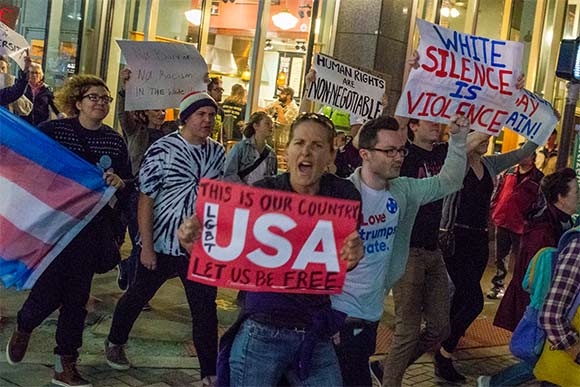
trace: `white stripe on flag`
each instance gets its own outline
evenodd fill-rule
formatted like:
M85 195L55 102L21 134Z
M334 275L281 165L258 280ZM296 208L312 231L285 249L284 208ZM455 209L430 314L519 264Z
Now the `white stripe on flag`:
M48 244L54 244L59 241L57 240L76 224L80 221L68 215L49 206L16 184L0 176L0 190L2 193L2 198L0 201L0 214L21 230L24 231Z

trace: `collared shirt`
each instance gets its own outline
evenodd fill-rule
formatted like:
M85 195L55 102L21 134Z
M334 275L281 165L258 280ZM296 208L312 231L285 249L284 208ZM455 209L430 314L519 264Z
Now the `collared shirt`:
M548 339L552 345L552 350L564 350L569 348L579 342L579 333L572 327L571 322L567 315L573 303L576 296L580 290L580 236L574 236L569 243L558 255L558 261L556 265L551 288L546 298L540 318L540 322L546 333Z

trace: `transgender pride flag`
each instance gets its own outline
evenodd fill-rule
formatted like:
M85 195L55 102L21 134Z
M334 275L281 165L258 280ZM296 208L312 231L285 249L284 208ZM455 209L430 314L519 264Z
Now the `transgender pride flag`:
M29 289L53 260L108 202L116 190L105 183L100 170L3 108L0 108L0 278L6 287L14 285L19 289Z

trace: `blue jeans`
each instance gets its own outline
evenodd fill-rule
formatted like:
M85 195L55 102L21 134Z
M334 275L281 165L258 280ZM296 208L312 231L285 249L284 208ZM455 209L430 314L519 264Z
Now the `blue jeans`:
M490 387L515 386L519 385L534 379L533 369L536 365L521 361L505 369L496 375L492 376L490 383Z
M230 356L230 382L232 387L259 386L276 386L284 375L292 386L342 386L341 374L336 355L330 338L318 342L313 351L310 372L306 380L299 380L295 365L301 343L305 337L305 332L290 329L274 327L248 319L242 324L233 343Z

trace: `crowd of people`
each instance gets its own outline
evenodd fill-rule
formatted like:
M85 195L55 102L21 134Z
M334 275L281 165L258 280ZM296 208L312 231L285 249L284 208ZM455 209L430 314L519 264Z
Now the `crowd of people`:
M101 170L106 183L117 188L115 203L105 207L72 241L38 279L18 313L17 324L5 351L10 365L23 361L32 332L53 312L60 309L56 333L54 383L63 386L91 386L76 369L92 279L103 256L101 247L111 238L122 244L127 227L133 251L119 266L119 285L124 291L115 308L111 328L104 344L106 364L120 371L132 367L125 351L133 325L160 287L171 277L180 277L191 313L193 341L199 360L203 385L240 386L310 385L317 386L371 386L375 377L384 386L401 386L406 369L427 351L434 351L435 375L449 382L462 383L466 378L454 367L453 355L461 338L483 309L484 293L480 283L489 258L489 223L496 225L496 273L488 298L502 298L494 324L514 331L530 299L521 284L531 258L543 247L556 246L563 232L572 228L571 215L577 211L578 191L574 170L566 169L542 173L534 164L537 145L527 141L521 148L504 154L488 154L489 135L470 131L467 118L453 115L445 130L448 140L442 143L443 127L431 121L411 119L407 123L384 114L366 122L331 110L299 113L292 88L281 88L277 101L250 115L245 123L246 93L241 85L234 85L230 95L221 103L224 90L220 77L211 77L207 90L190 93L180 103L177 122L166 122L165 110L124 111L124 84L132 77L129 69L122 70L116 109L122 134L103 123L114 99L104 81L92 75L73 75L54 96L44 83L41 67L28 61L12 85L0 90L0 105L8 107L24 95L32 104L23 119ZM348 267L343 290L334 296L269 292L245 292L238 319L218 341L217 288L187 280L189 255L203 228L194 213L201 178L218 179L274 190L358 201L361 205L361 221L341 243L340 256ZM551 349L565 352L580 365L580 334L568 315L580 291L580 232L569 238L554 263L554 280L539 319ZM386 360L371 364L386 295L392 290L395 308L395 334ZM533 378L533 364L524 362L493 376L481 376L477 383L482 386L514 385ZM279 171L277 154L269 142L285 127L287 171ZM504 292L510 250L515 260L513 278ZM332 117L341 122L345 138L338 139ZM543 155L549 160L555 148L553 139ZM420 58L415 55L409 61L411 68L417 68ZM226 154L226 142L237 142Z

